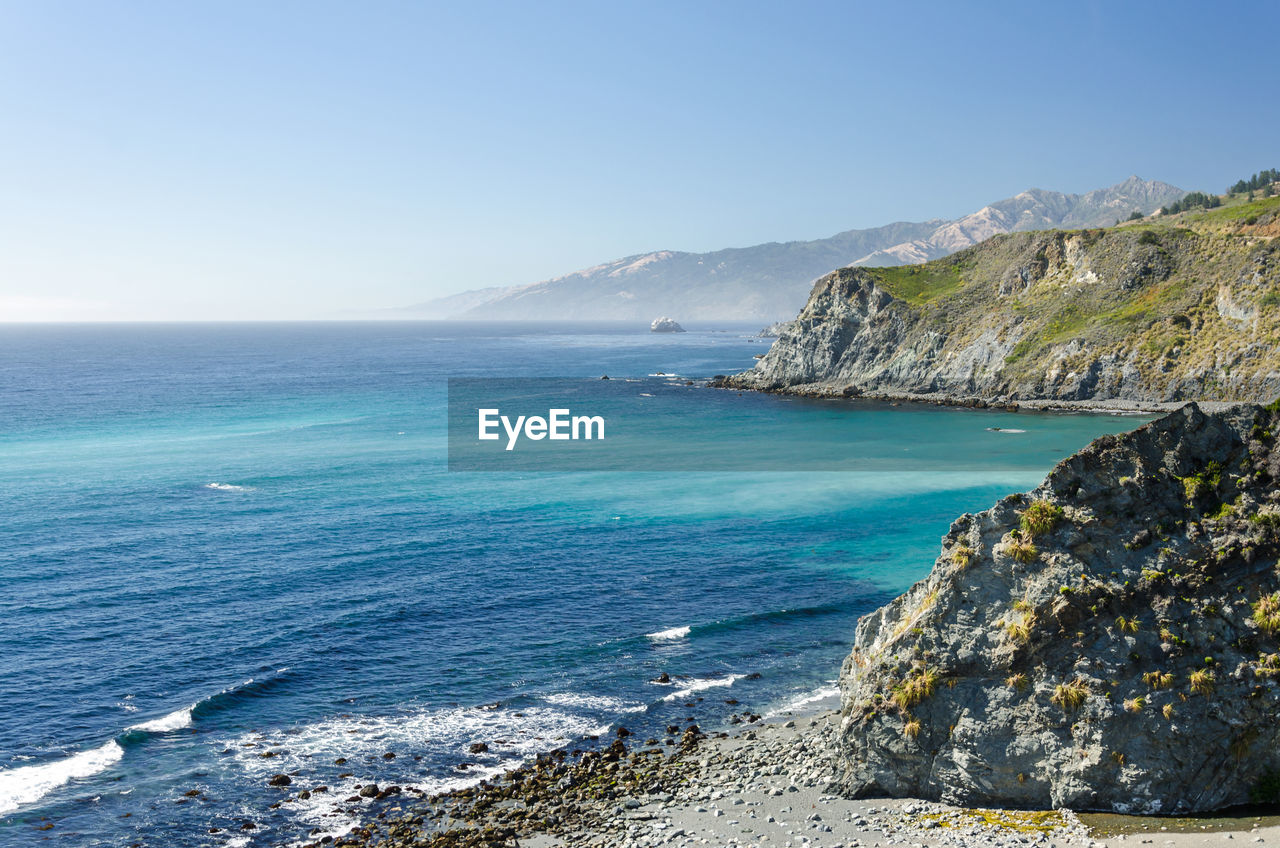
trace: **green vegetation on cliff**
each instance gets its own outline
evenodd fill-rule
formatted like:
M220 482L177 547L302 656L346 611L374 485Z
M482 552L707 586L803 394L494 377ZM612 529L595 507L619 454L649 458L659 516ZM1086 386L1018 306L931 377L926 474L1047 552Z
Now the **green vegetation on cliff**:
M1011 399L1270 400L1280 389L1280 196L1255 199L1236 194L1172 214L1143 218L1105 229L1027 232L997 236L951 256L916 266L843 269L819 281L792 332L783 336L755 370L735 378L739 385L837 393L942 394Z

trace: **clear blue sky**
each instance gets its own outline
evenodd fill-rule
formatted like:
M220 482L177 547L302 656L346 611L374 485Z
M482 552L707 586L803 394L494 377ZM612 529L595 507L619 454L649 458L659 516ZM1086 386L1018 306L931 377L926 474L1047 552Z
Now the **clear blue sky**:
M1280 166L1280 66L1274 46L1280 3L897 3L603 2L579 3L70 2L35 0L0 5L0 318L243 318L330 317L417 302L469 288L530 282L620 256L661 248L693 250L822 237L850 228L962 214L1031 186L1074 192L1110 185L1132 174L1216 192L1257 169Z

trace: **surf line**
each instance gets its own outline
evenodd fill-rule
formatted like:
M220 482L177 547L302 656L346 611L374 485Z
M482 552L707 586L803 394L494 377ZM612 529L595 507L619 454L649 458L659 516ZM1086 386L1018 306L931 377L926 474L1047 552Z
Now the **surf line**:
M519 415L513 420L496 408L479 408L478 413L478 437L480 441L500 440L499 424L508 437L505 450L512 451L521 436L534 441L539 441L545 438L552 440L603 440L605 436L605 422L603 416L574 416L569 409L549 409L546 417L535 415Z

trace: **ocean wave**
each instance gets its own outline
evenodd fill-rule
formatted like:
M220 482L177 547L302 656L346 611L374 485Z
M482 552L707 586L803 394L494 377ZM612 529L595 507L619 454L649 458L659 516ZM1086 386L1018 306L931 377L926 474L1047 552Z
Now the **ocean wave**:
M741 628L749 628L760 624L800 618L809 618L846 612L847 606L835 604L825 604L813 606L788 608L752 613L733 618L719 620L699 627L699 631L719 632Z
M642 712L649 707L645 704L634 704L619 698L609 696L585 694L568 692L543 696L542 700L557 706L594 710L604 712L614 712L627 713Z
M197 701L189 706L178 709L158 718L128 726L116 740L126 744L141 741L150 735L167 733L191 727L197 719L230 706L242 699L260 697L286 678L289 668L285 667L261 678L250 678Z
M707 689L732 686L737 680L745 678L746 674L731 674L724 677L697 679L691 682L683 688L670 693L663 697L663 701L668 702L682 700Z
M156 719L132 725L126 728L126 733L133 731L148 733L166 733L189 727L193 722L193 711L195 704L190 707L183 708Z
M232 699L270 685L281 678L289 670L285 668L260 681L250 678L243 683L152 720L130 725L113 739L101 746L57 761L0 770L0 814L34 803L55 789L73 779L89 777L104 770L124 756L125 748L143 742L154 735L173 732L192 726L199 714L219 708Z
M268 734L249 734L230 742L242 767L248 771L276 773L341 756L355 763L358 758L371 757L378 760L385 751L428 752L493 761L507 758L532 756L583 736L603 734L609 728L597 719L550 706L533 706L517 709L444 708L391 716L349 715L336 717ZM485 741L492 750L488 755L472 755L467 751L471 743ZM257 756L267 749L277 750L277 756L265 759Z
M204 488L218 491L237 492L252 491L252 487L238 485L234 484L218 482L210 482L205 484Z
M290 805L290 815L299 823L316 828L336 839L360 823L339 799L356 794L355 786L379 779L431 794L466 788L513 769L531 757L588 735L604 735L611 727L595 718L550 705L513 708L456 707L385 716L345 715L268 733L251 733L220 741L249 780L259 782L278 772L311 771L344 756L353 775L340 779L326 778L330 791ZM402 755L422 752L428 759L474 763L464 772L394 774L388 776L382 755L390 750ZM470 744L485 741L490 750L472 754ZM567 702L578 700L570 694L561 697ZM299 844L311 844L316 835Z
M764 715L765 719L804 710L808 706L840 696L838 686L831 685L801 694L779 707L768 711Z
M647 638L657 641L664 641L681 639L687 637L691 631L691 626L681 626L647 634Z
M122 758L124 750L114 739L102 746L55 761L36 765L0 770L0 815L37 801L54 790L73 780L90 777L103 771Z

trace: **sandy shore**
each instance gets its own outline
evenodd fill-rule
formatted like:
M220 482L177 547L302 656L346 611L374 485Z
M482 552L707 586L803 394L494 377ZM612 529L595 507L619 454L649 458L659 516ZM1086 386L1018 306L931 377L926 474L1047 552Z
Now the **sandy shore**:
M1210 819L1147 819L1121 816L1079 817L1068 811L980 811L909 799L848 800L825 791L831 776L829 745L838 717L829 711L751 726L733 735L685 732L676 744L636 745L624 752L625 741L615 741L611 751L546 757L501 781L439 798L390 802L372 814L365 826L330 844L383 848L417 846L475 846L653 848L661 846L778 846L782 848L880 848L887 846L1120 846L1280 845L1280 819L1249 817Z

